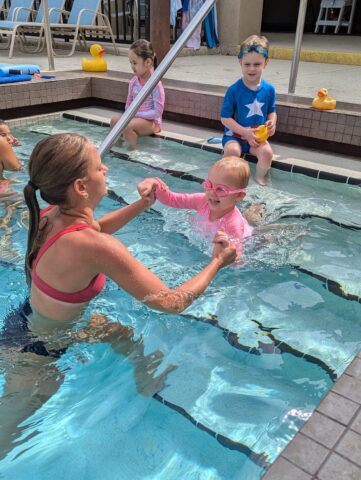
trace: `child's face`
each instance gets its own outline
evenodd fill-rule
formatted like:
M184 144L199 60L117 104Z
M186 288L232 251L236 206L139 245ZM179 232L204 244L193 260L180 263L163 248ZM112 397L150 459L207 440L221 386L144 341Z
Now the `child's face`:
M253 51L243 55L239 61L242 71L243 79L247 85L253 86L257 86L261 79L263 71L267 64L267 60L263 54Z
M128 55L129 61L134 74L141 78L150 72L152 64L152 62L150 58L146 60L145 60L137 55L136 54L133 50L129 50Z
M233 193L223 197L217 196L214 190L207 190L206 192L209 209L219 218L229 212L235 207L237 202L241 200L245 196L245 192L239 193ZM240 187L233 170L215 166L209 171L208 178L213 186L218 185L223 185L231 190L238 190Z
M8 126L5 124L1 124L0 127L0 137L4 138L7 142L11 144L13 137Z

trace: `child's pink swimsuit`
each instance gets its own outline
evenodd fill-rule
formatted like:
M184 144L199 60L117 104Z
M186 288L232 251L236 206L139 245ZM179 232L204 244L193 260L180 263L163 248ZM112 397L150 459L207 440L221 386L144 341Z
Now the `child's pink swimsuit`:
M159 186L157 186L156 193L156 198L162 203L173 208L188 209L195 210L197 213L194 224L199 232L208 238L213 239L218 230L223 230L235 242L239 255L242 250L242 242L243 238L253 235L253 228L242 215L236 206L232 211L215 221L210 221L210 209L208 205L206 194L204 193L185 194L177 193L168 190L164 190Z
M161 128L161 123L165 100L164 88L163 87L162 82L159 82L150 95L146 99L137 112L135 116L137 118L142 118L147 120L152 121ZM129 86L127 99L125 109L127 109L138 94L144 85L136 75L131 80Z

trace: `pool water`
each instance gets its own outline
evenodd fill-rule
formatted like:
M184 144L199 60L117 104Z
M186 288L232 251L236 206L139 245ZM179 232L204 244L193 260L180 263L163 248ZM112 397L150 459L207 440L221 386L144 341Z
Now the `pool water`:
M361 296L361 234L360 188L273 170L271 187L263 188L251 182L244 205L264 201L267 206L266 222L288 224L286 228L269 237L248 241L245 247L245 266L223 269L202 297L181 315L167 315L154 312L132 298L108 280L104 293L92 301L86 313L88 319L93 310L105 314L109 319L132 327L145 355L160 351L163 357L157 375L171 365L175 367L158 387L155 396L139 395L133 359L114 352L108 344L76 343L54 362L63 380L58 390L23 423L21 437L10 452L0 462L0 478L112 480L145 479L258 479L301 427L361 347L361 305L352 298ZM192 231L189 212L175 210L156 204L116 234L132 253L170 286L179 285L208 262L210 247ZM173 190L185 192L201 191L195 177L204 178L218 155L164 140L149 138L142 141L139 150L128 157L122 148L106 156L105 162L109 167L108 182L110 193L100 204L97 215L101 215L137 198L136 185L143 177L159 175ZM6 224L1 223L0 284L0 322L27 296L23 267L27 218L24 206L19 203ZM107 133L105 128L61 119L13 129L22 142L17 152L25 165L33 145L46 134L77 130L99 143ZM17 180L12 189L20 193L27 178L25 171L7 175ZM191 174L195 178L169 175L164 169ZM0 204L0 217L4 217L8 205Z

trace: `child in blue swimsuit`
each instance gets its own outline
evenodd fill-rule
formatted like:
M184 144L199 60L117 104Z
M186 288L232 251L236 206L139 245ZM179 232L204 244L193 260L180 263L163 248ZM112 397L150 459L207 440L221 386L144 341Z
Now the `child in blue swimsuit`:
M261 78L262 74L268 63L268 39L254 35L249 37L242 43L238 57L242 71L243 77L231 86L226 92L221 111L221 121L225 128L223 138L224 156L239 156L243 153L250 153L257 157L255 180L262 185L267 185L267 174L271 166L273 154L270 144L266 141L259 143L254 131L255 127L265 124L268 128L269 137L274 135L276 127L276 96L275 87Z

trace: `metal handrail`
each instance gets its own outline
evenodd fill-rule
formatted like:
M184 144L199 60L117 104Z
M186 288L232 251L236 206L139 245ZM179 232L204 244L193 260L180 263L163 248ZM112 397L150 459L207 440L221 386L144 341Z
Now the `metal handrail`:
M215 4L217 0L206 0L202 6L184 31L156 69L154 73L145 84L131 104L111 130L99 147L98 151L101 156L105 155L109 150L135 115L137 111L142 104L164 75L170 67L180 52L187 41Z
M300 0L298 17L297 24L293 57L291 68L289 84L288 93L294 94L295 90L297 77L300 58L301 48L304 29L305 20L308 0Z

